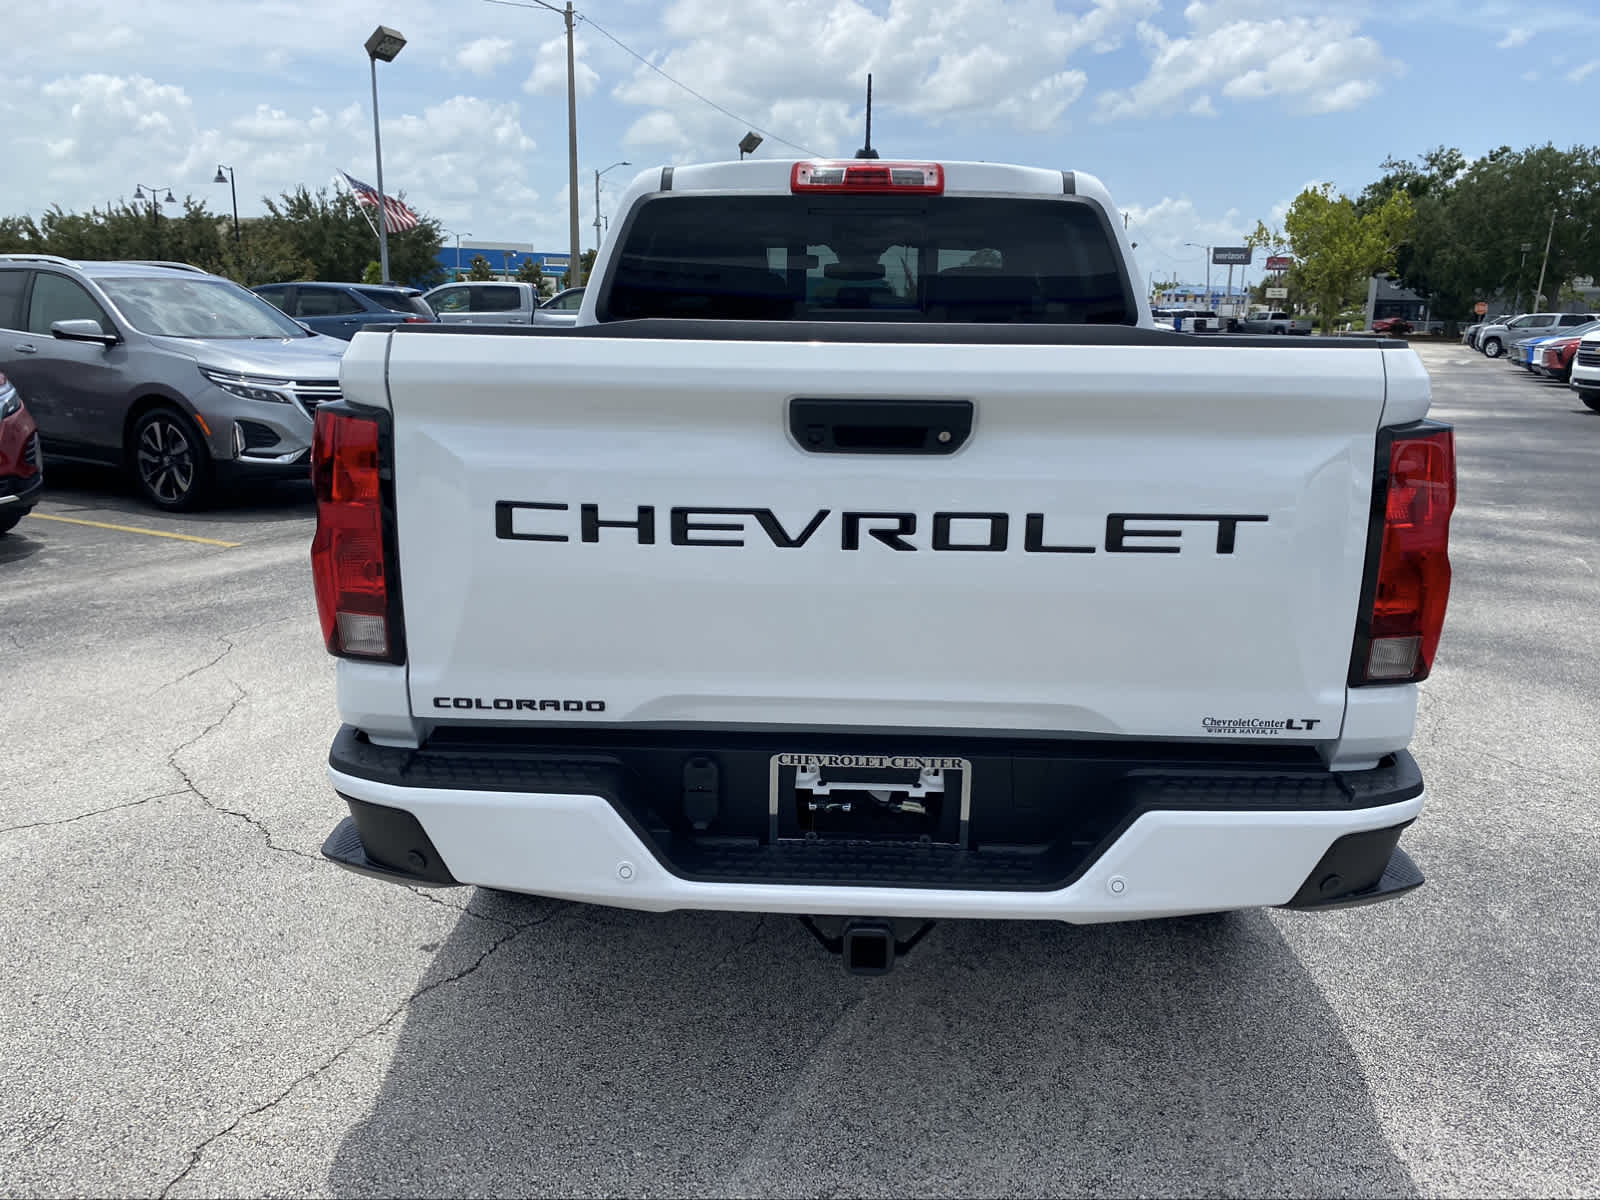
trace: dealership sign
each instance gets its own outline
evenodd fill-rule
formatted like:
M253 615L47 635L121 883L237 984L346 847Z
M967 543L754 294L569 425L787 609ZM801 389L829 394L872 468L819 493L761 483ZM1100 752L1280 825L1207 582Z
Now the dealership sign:
M1252 258L1252 248L1246 247L1213 247L1212 265L1250 265Z
M1283 287L1269 287L1265 289L1265 297L1270 300L1275 299L1282 300L1287 299L1288 289Z
M1267 271L1287 271L1293 267L1293 259L1288 256L1275 256L1267 257L1265 265Z

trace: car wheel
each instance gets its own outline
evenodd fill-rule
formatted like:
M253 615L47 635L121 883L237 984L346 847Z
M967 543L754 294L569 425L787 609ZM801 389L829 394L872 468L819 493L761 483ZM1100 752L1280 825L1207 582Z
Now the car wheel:
M1580 391L1579 396L1582 403L1593 411L1600 412L1600 391Z
M1491 338L1484 343L1483 352L1486 356L1492 359L1498 358L1502 352L1503 348L1501 341L1497 338Z
M153 505L169 511L188 511L204 506L210 498L213 479L213 464L201 436L191 421L175 409L163 407L145 412L133 425L126 457L139 491Z
M15 527L26 514L25 512L12 512L0 514L0 536L7 534Z

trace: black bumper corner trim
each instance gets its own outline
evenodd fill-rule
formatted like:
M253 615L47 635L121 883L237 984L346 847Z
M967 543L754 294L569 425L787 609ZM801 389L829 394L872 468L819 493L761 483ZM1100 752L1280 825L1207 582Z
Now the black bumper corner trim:
M322 845L322 854L332 862L356 873L410 886L437 887L460 886L413 815L405 811L343 797L353 813L337 825Z
M1397 898L1424 884L1424 875L1407 853L1396 845L1408 822L1395 826L1346 835L1336 840L1311 872L1298 892L1284 907L1304 911L1317 911L1360 906Z

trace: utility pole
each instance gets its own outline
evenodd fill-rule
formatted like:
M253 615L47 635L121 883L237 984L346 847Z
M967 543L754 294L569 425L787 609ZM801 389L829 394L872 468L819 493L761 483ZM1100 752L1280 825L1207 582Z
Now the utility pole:
M568 273L569 286L578 286L583 282L578 276L581 258L579 223L579 201L577 196L578 166L575 72L575 16L571 0L567 0L563 10L544 0L532 0L536 5L564 16L566 38L569 159L569 227L570 257Z
M1553 206L1551 215L1543 261L1541 267L1534 305L1537 306L1543 295L1543 288L1553 234L1553 230L1558 206Z
M578 158L576 112L574 26L574 13L571 0L567 0L564 12L566 33L569 153L569 218L570 250L569 281L572 286L578 286L583 282L579 277L581 258L579 226L579 204L576 192L578 180Z
M1520 293L1521 281L1525 273L1526 259L1528 253L1533 248L1531 243L1522 243L1520 248L1521 252L1518 277L1517 288L1512 309L1512 315L1517 315L1520 311Z

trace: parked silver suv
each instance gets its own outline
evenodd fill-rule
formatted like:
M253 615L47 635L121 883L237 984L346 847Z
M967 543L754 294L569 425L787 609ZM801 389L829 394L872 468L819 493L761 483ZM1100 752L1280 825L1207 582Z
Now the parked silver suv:
M339 398L338 371L347 342L314 334L252 293L221 277L179 264L74 261L45 255L0 255L0 371L16 383L37 423L46 458L93 461L123 466L149 503L179 511L204 506L218 485L245 478L308 474L313 412L319 403Z

